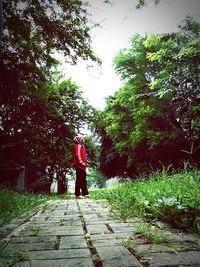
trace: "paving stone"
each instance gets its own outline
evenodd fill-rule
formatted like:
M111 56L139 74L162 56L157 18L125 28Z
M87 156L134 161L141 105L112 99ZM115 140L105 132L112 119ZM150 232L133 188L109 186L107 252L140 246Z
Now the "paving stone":
M83 259L68 259L50 260L33 260L29 262L26 262L20 263L20 267L57 267L94 267L94 265L91 259L89 258L85 258Z
M77 215L78 217L79 213L79 212L75 210L67 210L66 212L68 213L65 215L74 215L72 216Z
M54 240L50 241L52 242L42 242L38 243L34 242L35 243L11 243L6 247L5 252L12 251L10 252L19 251L31 251L50 250L54 250Z
M64 212L59 212L55 213L57 212L53 213L45 214L45 217L49 216L53 218L67 217L67 213L68 215L67 211L62 211Z
M141 218L133 217L135 218L128 218L124 221L127 223L142 223L143 222Z
M44 222L32 223L32 222L28 225L30 226L29 229L30 231L30 229L35 227L37 226L41 226L42 229L49 229L53 230L53 229L62 227L63 226L67 227L68 225L68 221L66 219L62 218L61 218L57 221L48 221L48 220ZM48 224L48 228L47 226Z
M96 214L83 214L84 218L84 220L88 223L89 222L96 221L104 219L105 220L112 220L110 221L114 220L109 216L106 216L100 217Z
M110 223L116 223L116 221L112 221L114 220L112 218L108 219L100 218L96 219L88 220L85 218L84 218L87 225L92 225L105 224L109 224L110 226Z
M126 222L122 223L109 224L115 233L116 232L131 232L133 236L137 231L137 229L139 225L140 227L141 223L124 223Z
M132 230L134 229L130 227L115 227L114 229L112 228L115 233L127 233L129 235L133 235L136 233Z
M199 244L200 244L200 238L196 235L195 234L193 235L188 234L179 232L176 230L172 230L170 231L162 231L163 234L166 238L168 242L193 242Z
M4 238L12 232L17 226L18 225L8 225L10 226L5 226L0 229L0 240Z
M30 222L23 219L17 221L4 227L0 231L3 237L11 233L13 236L5 251L6 260L11 260L12 256L15 251L26 251L31 261L20 262L20 266L26 267L27 266L38 267L89 267L94 266L92 259L91 253L84 238L84 233L82 221L84 219L88 232L89 238L101 259L103 267L131 267L145 265L152 267L157 266L163 267L170 266L200 266L200 241L199 237L195 235L185 234L167 227L162 231L167 239L166 243L162 243L154 245L150 244L148 239L143 238L135 233L138 226L142 221L136 217L129 219L125 222L118 220L114 220L111 214L106 201L95 201L91 199L81 199L77 201L74 199L59 201L49 201L39 207L40 211L36 211L32 212ZM132 253L123 246L123 240L128 240L126 239L131 238L133 245ZM42 227L34 237L32 229L37 227ZM0 259L0 266L8 267L8 264L2 266L4 259ZM0 246L5 243L6 239L0 240ZM60 225L61 219L65 225ZM139 260L134 256L139 255ZM55 244L59 244L56 250ZM48 207L43 212L44 207Z
M29 255L30 259L60 259L67 258L65 259L76 258L89 258L90 256L90 251L87 249L69 249L63 250L59 249L61 250L47 251L33 251L29 252Z
M21 232L22 236L25 231L27 236L28 233L32 236L36 230L38 229L38 234L40 234L48 232L52 232L52 234L56 234L58 232L77 232L75 231L80 232L80 230L82 230L82 226L81 222L79 225L74 225L70 222L69 224L68 221L63 221L63 225L60 225L60 220L59 222L51 223L48 222L40 224L41 223L35 224L29 224L25 227L22 227ZM80 235L83 232L81 231Z
M122 245L122 241L118 239L115 238L111 239L111 237L106 236L108 237L104 239L100 239L92 240L92 243L95 248L109 246L120 246Z
M103 224L102 225L100 224L96 225L87 225L87 229L88 231L91 235L96 234L103 234L110 233L110 232L107 227Z
M87 245L85 240L83 236L69 236L65 237L62 237L60 243L60 247L58 248L62 249L66 249L71 248L71 249L78 248L76 249L83 248L87 248Z
M20 226L24 223L27 223L25 219L23 218L20 220L21 219L17 220L16 220L6 225L2 226L1 225L0 232L0 240L11 234L14 230L20 227L22 227ZM32 213L30 212L30 214L34 214Z
M54 228L41 229L37 235L40 236L56 235L65 236L83 235L83 233L84 233L82 228L74 226L75 227L61 227L56 229ZM34 236L34 233L30 230L26 230L26 229L20 232L21 237L22 236Z
M37 226L40 227L40 231L38 232L44 231L42 230L47 231L51 231L56 232L58 230L69 231L75 229L80 229L80 227L78 226L73 225L69 225L65 223L67 221L63 221L64 223L64 225L60 225L60 221L58 225L58 222L54 223L49 223L43 224L45 223L34 225L36 224L32 225L32 224L27 225L27 227L22 230L30 231L34 231L34 229L37 229Z
M71 219L68 218L64 219L64 225L66 222L66 225L71 226L77 226L82 227L82 223L81 222L79 217L79 219L73 218Z
M81 210L82 212L87 214L88 213L93 213L94 211L94 210L90 208L92 207L87 206L81 206Z
M102 235L91 235L90 238L94 247L96 248L98 247L102 247L107 246L105 247L112 246L121 246L122 244L122 240L115 238L117 237L113 234L106 234Z
M113 222L115 223L110 223L110 225L113 229L117 228L117 229L121 227L122 228L130 229L133 230L133 225L133 223L119 222ZM134 225L137 226L139 225L139 223L135 225L134 223Z
M59 217L54 217L51 215L44 216L39 218L36 219L38 220L32 221L31 220L32 225L34 222L34 224L39 223L43 223L47 224L48 222L53 223L59 222L61 218L62 219L63 219L67 221L75 221L80 222L80 219L79 214L76 214L72 215L66 214L66 215Z
M28 237L24 236L12 237L10 243L14 244L21 243L35 243L48 242L46 243L52 242L55 238L55 236L53 235L51 236L32 236L34 237L26 236ZM3 243L7 242L7 240L5 239L3 240L2 241Z
M117 234L113 233L104 233L100 234L92 235L91 234L90 239L93 240L91 241L96 240L103 239L101 240L106 239L118 239Z
M85 221L89 221L88 220L90 221L93 220L97 220L100 218L95 214L83 214ZM104 217L104 219L105 219L105 218Z
M200 246L194 243L188 242L179 242L175 243L171 243L155 244L150 244L134 245L133 243L133 250L138 254L150 253L163 252L168 252L177 253L181 251L184 251L200 250Z
M126 231L128 232L122 232L112 233L115 234L117 239L121 239L121 240L129 238L134 238L132 230L131 232Z
M144 258L142 258L142 261L150 267L164 267L168 266L172 267L183 266L200 266L200 251L191 251L187 252L181 252L177 254L175 253L152 253L146 254Z
M90 252L88 249L68 249L64 250L58 249L60 250L46 250L34 251L20 250L16 250L16 251L21 252L25 251L26 254L30 260L46 260L65 259L70 259L75 258L73 259L84 258L89 258L91 257ZM3 254L2 258L6 259L11 257L15 251L9 251L9 250L4 254Z
M127 249L122 246L107 246L109 247L103 246L105 247L97 247L97 252L101 259L103 264L103 267L113 266L118 267L137 267L141 266L141 265L135 256L130 253Z
M56 219L63 218L61 217L66 217L66 218L70 215L77 216L78 218L79 213L77 212L72 212L72 214L67 211L62 212L64 213L57 214L59 213L55 214L51 213L46 213L44 216L45 219L48 215L49 216Z

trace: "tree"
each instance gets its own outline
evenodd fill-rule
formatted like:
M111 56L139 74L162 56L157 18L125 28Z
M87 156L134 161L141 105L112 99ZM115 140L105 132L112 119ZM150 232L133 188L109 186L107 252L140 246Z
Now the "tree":
M135 35L131 41L131 47L120 51L118 55L114 58L114 63L117 74L118 72L124 81L125 85L116 92L114 96L108 99L106 108L103 114L103 123L106 133L102 136L108 136L113 146L120 155L125 160L125 170L133 175L150 170L172 165L176 168L180 167L179 163L183 160L187 158L183 151L188 149L191 142L196 142L196 153L199 146L198 140L199 132L199 79L198 75L199 71L199 40L197 37L199 33L200 25L190 18L187 18L184 25L180 26L180 31L176 33L143 36ZM193 162L198 162L197 158L192 157ZM106 144L102 143L104 150Z
M107 124L107 118L108 112L107 114L107 109L104 111L100 111L96 110L92 121L93 129L95 133L98 137L98 141L100 145L99 152L99 166L97 166L101 174L102 174L109 178L114 176L123 175L126 170L126 159L125 161L123 157L121 157L119 153L116 149L114 144L112 140L108 135L105 129Z
M52 2L48 0L41 1L33 0L26 2L19 0L11 0L13 1L4 0L4 27L3 44L4 52L15 54L18 54L18 59L20 62L29 61L32 63L37 62L41 67L45 61L47 68L53 59L52 54L55 50L64 53L66 60L76 64L78 58L97 60L97 59L91 49L90 42L91 42L89 32L89 22L86 4L82 1L77 0L63 1L61 2L56 0Z
M19 0L4 0L4 28L0 56L0 140L1 146L0 161L2 168L17 167L24 164L34 171L31 173L36 173L39 168L40 177L43 176L47 165L52 167L50 173L56 168L63 178L63 173L70 164L70 141L72 136L76 129L81 127L83 123L89 120L89 108L80 91L77 86L70 81L65 82L57 86L60 76L56 69L59 63L54 57L55 52L62 53L67 62L75 64L79 58L85 60L99 61L91 49L90 43L89 26L89 16L87 13L85 2L79 0L61 1L56 1L43 0L45 1L32 0L27 2ZM29 184L35 181L35 175L30 175Z
M29 178L27 181L27 189L37 187L40 180L49 180L49 185L53 178L53 174L57 172L57 178L63 186L58 187L63 191L65 176L72 163L73 147L73 138L76 132L85 124L90 120L91 112L91 108L83 97L77 85L70 80L51 85L51 90L46 91L45 97L37 96L28 98L19 107L17 111L17 116L18 120L16 125L17 131L9 134L9 127L7 133L5 130L1 132L1 144L2 142L0 157L1 166L8 166L15 164L16 166L25 165L27 169L33 170L29 174ZM1 123L10 126L6 119ZM46 171L48 166L48 178Z
M85 136L86 149L87 153L87 158L88 166L91 168L97 168L99 165L99 144L94 135L92 136L86 135L88 136Z
M191 147L195 144L197 153L199 145L200 122L199 118L200 112L199 104L200 104L199 98L200 88L199 72L200 52L200 43L199 39L200 29L200 23L196 22L192 17L187 16L184 22L184 24L179 26L180 30L178 33L166 35L162 37L149 36L149 37L145 43L146 47L155 49L155 42L157 43L160 37L160 45L153 53L149 53L147 57L152 61L157 62L162 68L161 70L152 82L151 81L150 87L155 93L156 91L161 98L168 98L172 100L173 105L172 105L174 116L176 119L176 124L182 131Z

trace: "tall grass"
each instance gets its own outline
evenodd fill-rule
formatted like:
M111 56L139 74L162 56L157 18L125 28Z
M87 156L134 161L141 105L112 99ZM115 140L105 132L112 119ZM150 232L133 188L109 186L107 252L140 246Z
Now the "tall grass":
M141 177L133 182L127 182L118 185L111 188L105 189L94 190L90 192L91 196L96 199L102 198L106 198L119 217L124 220L133 216L139 216L148 219L160 219L182 229L191 229L200 233L200 171L196 170L190 171L185 170L185 171L168 176L166 171L164 170L160 173L154 173L148 180Z
M42 203L53 198L54 199L61 198L61 196L56 196L40 195L36 195L28 193L21 193L15 192L9 189L0 187L0 226L1 226L9 222L14 219L19 217L23 214L28 217L29 215L28 216L29 211L37 206Z

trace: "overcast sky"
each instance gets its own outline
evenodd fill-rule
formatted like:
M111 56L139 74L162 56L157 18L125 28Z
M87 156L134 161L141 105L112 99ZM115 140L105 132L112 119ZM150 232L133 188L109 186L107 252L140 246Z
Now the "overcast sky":
M101 67L95 67L88 69L85 63L81 62L74 66L63 64L62 69L66 76L66 78L71 78L81 89L91 105L99 109L103 109L105 106L105 98L112 94L123 85L121 80L120 82L120 77L116 75L112 63L113 58L122 48L129 47L129 39L136 33L142 34L149 33L159 33L175 31L177 30L177 25L179 25L186 15L195 15L199 22L200 18L200 0L162 0L158 6L152 5L153 0L149 0L149 5L137 11L135 7L138 0L114 0L112 5L103 3L103 0L90 0L91 6L88 12L92 13L92 20L101 23L101 27L91 30L92 44L93 49L97 55L103 62Z

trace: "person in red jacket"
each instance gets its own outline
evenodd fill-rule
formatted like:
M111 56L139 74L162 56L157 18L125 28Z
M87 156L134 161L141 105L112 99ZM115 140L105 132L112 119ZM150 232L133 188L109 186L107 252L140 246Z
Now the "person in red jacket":
M81 135L79 135L74 138L75 146L73 162L73 164L76 170L75 192L75 195L77 198L81 196L81 192L83 197L89 197L88 193L86 175L87 159L85 146L84 145L85 141L83 136Z

